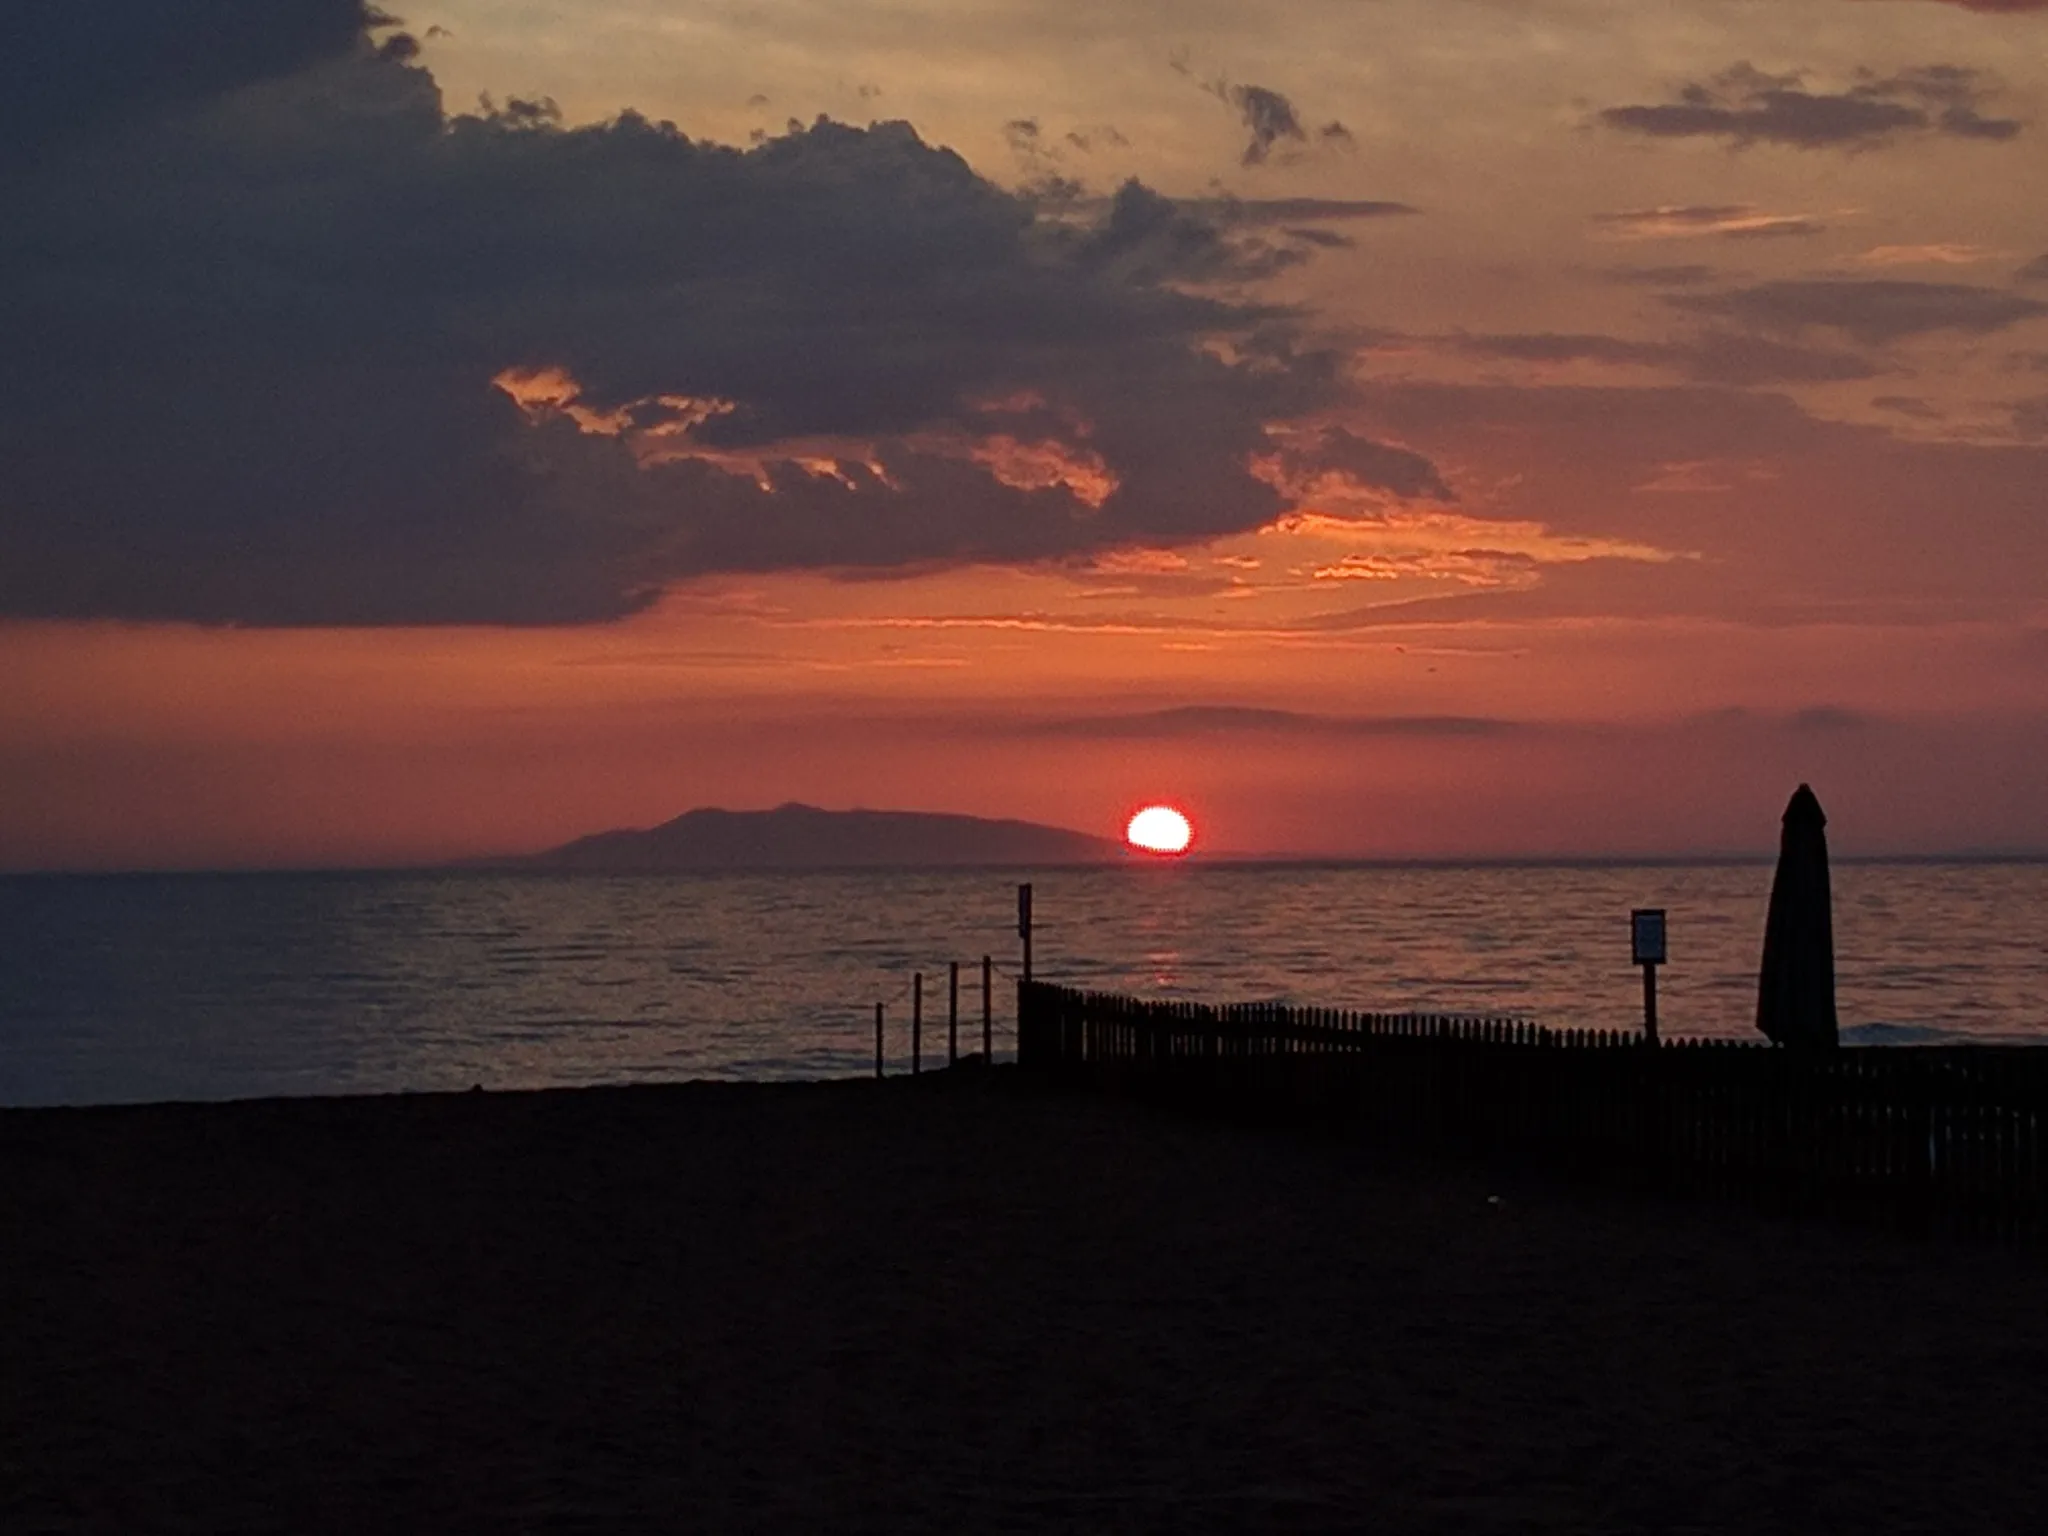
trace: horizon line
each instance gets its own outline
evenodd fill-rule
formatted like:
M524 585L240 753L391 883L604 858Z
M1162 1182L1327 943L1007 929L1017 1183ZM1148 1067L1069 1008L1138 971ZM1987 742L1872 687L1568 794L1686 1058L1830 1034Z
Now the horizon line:
M525 855L474 855L416 863L322 864L251 864L0 868L0 879L301 876L427 876L579 878L661 878L741 875L860 874L959 872L1088 871L1153 867L1219 869L1544 869L1751 867L1776 864L1775 850L1596 854L1442 854L1389 856L1282 852L1197 852L1186 855L1024 863L914 862L871 864L770 865L628 870L572 869L490 864L484 861ZM1829 855L1831 866L2048 865L2048 849L1974 850L1933 852L1865 852Z

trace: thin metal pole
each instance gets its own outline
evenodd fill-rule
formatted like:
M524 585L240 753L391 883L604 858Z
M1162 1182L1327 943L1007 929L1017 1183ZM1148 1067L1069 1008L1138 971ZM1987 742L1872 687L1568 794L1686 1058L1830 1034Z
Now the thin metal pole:
M949 1068L957 1064L958 1052L959 986L959 963L953 960L949 965L948 1062Z
M992 1033L992 958L985 954L982 958L982 1018L983 1052L985 1063L993 1066Z
M1022 942L1022 968L1023 980L1028 983L1032 980L1032 951L1033 929L1032 900L1033 891L1031 883L1023 883L1018 886L1019 931Z
M922 972L914 973L912 1020L912 1070L914 1075L921 1073L922 982Z
M878 1001L875 1005L874 1014L874 1067L875 1075L878 1080L884 1077L884 1004Z

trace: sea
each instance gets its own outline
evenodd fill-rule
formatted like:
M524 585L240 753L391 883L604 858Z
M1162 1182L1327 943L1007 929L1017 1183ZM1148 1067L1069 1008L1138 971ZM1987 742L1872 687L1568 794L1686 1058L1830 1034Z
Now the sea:
M65 1105L669 1081L822 1079L873 1071L875 1005L883 1005L887 1070L909 1070L914 977L922 974L923 1063L943 1062L954 1016L961 1054L981 1049L983 956L990 957L990 1027L997 1060L1013 1053L1019 881L1033 885L1034 965L1039 978L1157 998L1511 1015L1562 1028L1637 1028L1643 987L1628 946L1632 908L1666 910L1669 958L1658 977L1664 1035L1753 1039L1754 985L1772 874L1769 863L1360 866L1183 862L1097 868L639 876L470 872L182 874L0 877L0 1106ZM1839 1010L1847 1042L1881 1044L2048 1041L2048 862L1837 862L1833 874Z

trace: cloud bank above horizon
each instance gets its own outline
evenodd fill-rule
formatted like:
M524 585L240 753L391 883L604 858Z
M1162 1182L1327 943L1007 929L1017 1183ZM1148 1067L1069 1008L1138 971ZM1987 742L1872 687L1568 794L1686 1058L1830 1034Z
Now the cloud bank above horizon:
M1272 16L1211 0L1180 7L764 3L676 12L655 0L592 0L573 14L455 0L396 19L356 0L39 3L0 69L0 734L17 805L0 815L0 863L88 835L95 804L148 804L153 762L243 753L243 796L306 797L314 743L366 763L361 819L432 801L404 836L433 840L458 801L522 826L545 779L602 825L657 818L709 795L717 768L636 719L689 720L772 796L841 804L863 761L895 765L869 798L1064 820L1140 762L1188 762L1247 829L1289 797L1352 805L1347 772L1407 805L1436 793L1509 796L1526 769L1567 818L1572 769L1599 780L1597 728L1649 762L1688 731L1733 787L1750 746L1847 765L1886 743L1938 825L2028 846L2048 843L2038 800L2001 787L1978 812L1934 808L1973 759L2000 786L2047 713L2048 215L2023 193L2048 95L2048 5L1987 0L1787 0L1787 4L1289 0ZM848 724L828 754L792 725L819 716L933 719L984 745L908 757ZM404 766L442 750L465 791L429 789ZM1817 710L1862 722L1863 737L1793 727Z

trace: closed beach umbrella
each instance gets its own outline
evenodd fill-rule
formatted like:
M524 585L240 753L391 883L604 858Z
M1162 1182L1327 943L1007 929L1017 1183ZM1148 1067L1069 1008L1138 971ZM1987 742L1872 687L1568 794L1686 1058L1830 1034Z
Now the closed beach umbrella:
M1838 1044L1829 877L1824 814L1810 787L1801 783L1784 812L1781 846L1770 898L1760 975L1757 1028L1774 1042L1793 1047L1833 1047Z

